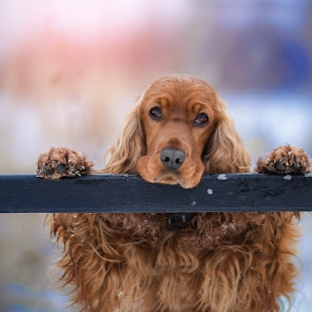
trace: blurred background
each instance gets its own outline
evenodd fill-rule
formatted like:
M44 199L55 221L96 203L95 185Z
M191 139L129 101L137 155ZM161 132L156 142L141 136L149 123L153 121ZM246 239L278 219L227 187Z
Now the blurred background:
M312 157L312 2L308 0L162 0L152 1L136 0L128 1L80 0L0 0L0 174L34 174L37 155L51 146L67 146L83 152L96 162L98 168L103 167L103 156L122 124L127 112L137 97L151 81L161 75L172 73L186 73L200 76L212 84L227 103L238 129L253 157L253 161L276 146L287 143L303 147ZM55 243L49 241L49 229L44 226L44 214L0 214L0 311L19 312L33 311L50 312L63 311L69 303L53 282L53 264L59 256ZM305 216L302 223L304 234L300 246L300 258L302 262L302 279L298 284L298 292L292 312L311 312L312 298L312 216ZM78 311L75 307L67 311Z

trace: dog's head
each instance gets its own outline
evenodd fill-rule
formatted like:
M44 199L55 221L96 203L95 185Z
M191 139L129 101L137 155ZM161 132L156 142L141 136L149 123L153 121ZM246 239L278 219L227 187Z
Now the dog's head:
M215 90L204 80L194 77L182 75L171 75L162 77L153 82L141 95L128 117L124 128L110 150L111 158L107 168L107 172L114 173L138 173L145 180L153 183L178 184L185 188L192 188L198 184L203 173L228 173L249 171L250 163L250 158L244 147L224 104L219 98Z

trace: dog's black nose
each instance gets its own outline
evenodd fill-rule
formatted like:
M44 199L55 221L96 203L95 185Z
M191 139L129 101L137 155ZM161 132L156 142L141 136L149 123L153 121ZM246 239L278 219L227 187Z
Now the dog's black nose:
M185 159L185 152L179 149L170 148L166 148L161 151L161 160L164 166L165 167L169 169L178 169L183 163Z

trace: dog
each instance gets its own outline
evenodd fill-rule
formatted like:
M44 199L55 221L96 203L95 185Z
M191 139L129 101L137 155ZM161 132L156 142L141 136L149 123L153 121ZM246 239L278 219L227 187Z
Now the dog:
M297 240L300 235L297 223L301 215L297 212L217 212L186 214L167 214L152 213L61 213L50 216L51 234L64 246L63 257L58 263L63 272L60 281L73 287L72 298L73 302L80 305L83 311L96 312L239 312L267 312L280 311L282 303L291 300L298 272L294 259ZM93 164L83 155L67 148L53 148L39 155L37 163L37 176L46 179L56 179L97 173L112 174L138 174L149 183L177 184L186 189L193 188L200 183L203 174L246 173L251 171L251 159L237 131L224 103L213 87L200 78L184 75L169 75L157 79L146 88L130 112L122 130L108 151L110 158L104 169L97 172L93 169ZM293 173L306 173L311 171L310 159L303 149L285 144L275 149L257 163L256 172L284 174Z

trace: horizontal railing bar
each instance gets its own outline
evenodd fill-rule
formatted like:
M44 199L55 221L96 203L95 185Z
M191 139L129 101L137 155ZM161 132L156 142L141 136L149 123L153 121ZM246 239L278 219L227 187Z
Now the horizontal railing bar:
M184 189L177 185L149 184L136 175L92 175L76 178L65 178L58 180L44 180L37 178L33 175L0 175L0 213L13 213L94 212L172 212L176 213L183 212L241 211L312 211L312 174L287 176L283 175L248 174L232 174L220 175L204 175L201 183L193 189Z

